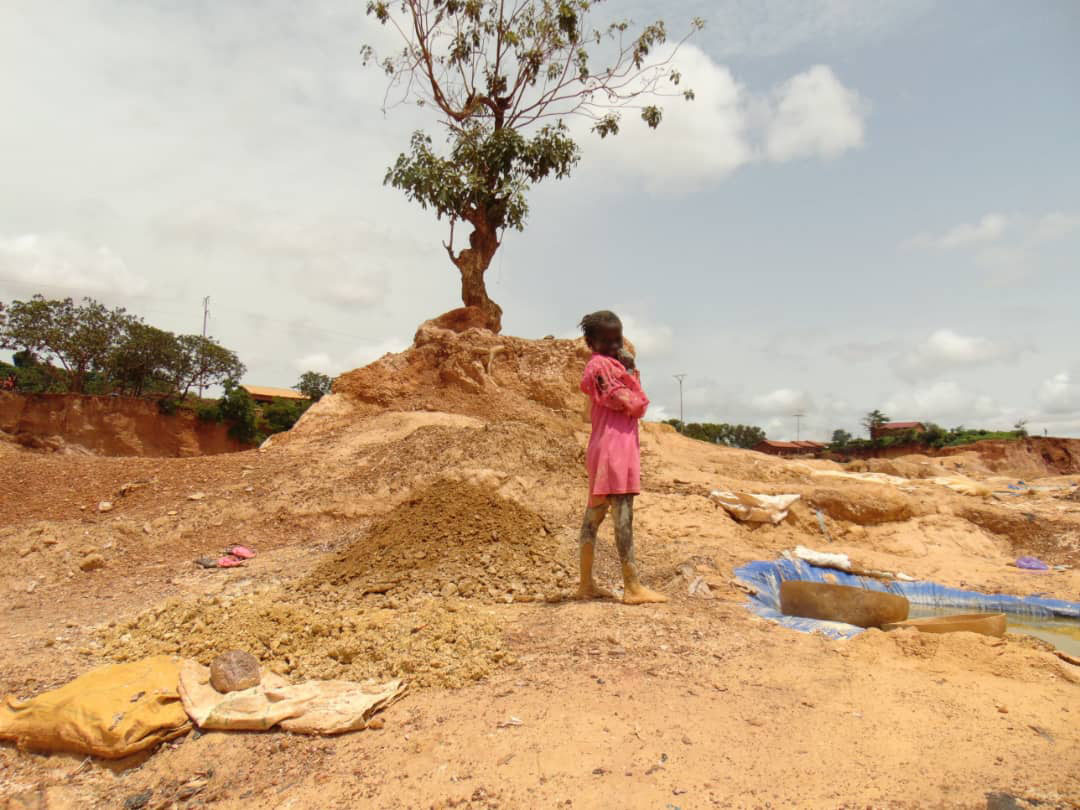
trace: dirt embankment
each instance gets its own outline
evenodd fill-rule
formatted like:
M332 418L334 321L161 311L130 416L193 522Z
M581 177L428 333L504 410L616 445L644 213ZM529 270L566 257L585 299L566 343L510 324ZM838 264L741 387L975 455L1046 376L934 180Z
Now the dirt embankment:
M200 421L193 413L182 411L172 415L162 414L154 401L132 398L92 396L73 394L45 394L29 395L0 393L0 436L32 449L74 451L109 456L179 457L218 454L245 450L247 446L229 437L227 425Z
M915 455L932 458L951 458L963 456L973 459L977 456L980 464L989 472L1021 477L1035 477L1080 474L1080 439L1049 437L1031 437L1021 440L986 440L960 446L933 449L917 443L912 443L883 448L862 448L849 450L840 455L830 454L828 458L839 461L847 459L897 459Z
M945 448L934 455L950 456L973 451L979 454L982 460L992 471L1006 474L1035 476L1080 474L1080 439L1048 437L1030 437L1023 440L988 440L953 448Z

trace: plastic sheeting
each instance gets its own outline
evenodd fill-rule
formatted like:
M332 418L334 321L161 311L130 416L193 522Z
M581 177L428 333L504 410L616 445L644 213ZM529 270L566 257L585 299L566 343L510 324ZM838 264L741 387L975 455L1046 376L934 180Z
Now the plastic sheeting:
M906 597L912 604L954 608L966 612L987 611L1046 618L1057 617L1080 619L1080 603L1040 597L1023 597L1001 594L987 594L948 587L933 582L881 580L876 578L856 575L833 569L816 567L804 561L783 559L773 562L757 561L749 563L735 570L735 578L754 592L747 607L756 614L802 632L819 632L830 638L850 638L864 629L844 623L785 616L780 611L779 584L787 579L823 582L888 592Z

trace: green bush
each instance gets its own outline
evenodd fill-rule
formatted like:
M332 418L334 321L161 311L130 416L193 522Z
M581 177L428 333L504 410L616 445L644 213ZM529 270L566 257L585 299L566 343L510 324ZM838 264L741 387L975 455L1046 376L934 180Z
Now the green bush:
M197 416L201 421L212 422L221 422L223 418L220 407L220 402L203 402L198 405L196 409Z
M13 364L0 362L0 380L6 380L10 375L15 377L15 390L20 393L58 393L68 390L63 377L63 370L39 362L26 352L17 352L12 356Z
M230 423L229 434L232 438L245 443L252 443L256 441L257 433L256 425L257 415L254 401L248 393L234 380L227 380L224 385L225 391L218 404L218 409L221 419Z
M309 406L310 402L299 402L280 399L275 399L270 405L263 409L262 416L267 435L289 430L299 419Z
M1018 440L1026 437L1026 431L990 431L983 429L967 429L960 427L948 432L944 446L959 446L985 440Z

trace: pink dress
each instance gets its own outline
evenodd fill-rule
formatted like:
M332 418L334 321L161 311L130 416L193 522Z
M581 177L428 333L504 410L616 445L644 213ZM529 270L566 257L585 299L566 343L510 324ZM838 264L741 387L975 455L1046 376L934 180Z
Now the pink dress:
M592 430L586 457L586 462L590 485L590 498L618 494L638 494L640 490L640 454L638 422L645 413L649 402L636 375L629 372L615 359L594 353L586 365L580 389L590 398Z

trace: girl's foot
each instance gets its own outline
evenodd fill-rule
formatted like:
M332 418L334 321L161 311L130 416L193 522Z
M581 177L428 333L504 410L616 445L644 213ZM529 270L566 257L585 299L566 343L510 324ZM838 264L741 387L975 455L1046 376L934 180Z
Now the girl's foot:
M637 585L628 587L624 590L623 603L631 605L657 603L664 603L669 601L669 597L663 594L648 588L638 583Z
M624 592L623 599L624 604L634 605L639 604L662 603L669 601L669 598L665 595L650 589L641 584L637 573L636 566L632 561L623 563Z
M593 582L581 584L577 592L577 599L582 600L605 599L613 599L615 594Z

